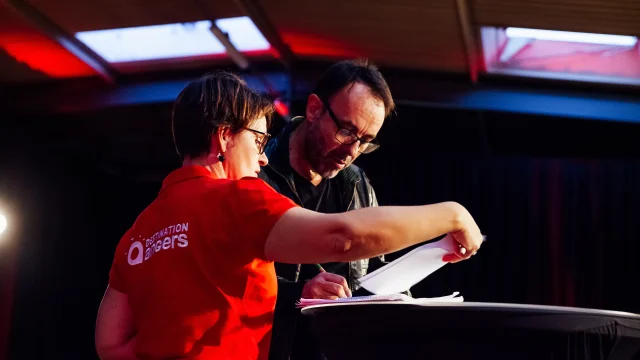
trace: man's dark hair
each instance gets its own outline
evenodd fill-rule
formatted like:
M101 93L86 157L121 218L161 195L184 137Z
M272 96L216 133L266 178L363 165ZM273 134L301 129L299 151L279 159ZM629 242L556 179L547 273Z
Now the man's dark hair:
M235 133L251 125L252 122L263 116L267 117L267 127L269 127L272 114L274 110L272 102L265 96L249 88L243 79L232 73L222 71L206 75L190 83L178 96L173 106L172 121L172 130L175 147L182 160L186 157L196 157L209 153L212 136L218 128L227 126Z
M384 78L376 66L366 59L358 59L354 60L348 60L339 62L331 66L322 76L318 82L313 93L325 101L329 101L329 99L347 85L355 83L360 83L366 86L372 91L373 95L384 103L385 111L385 117L388 117L395 108L395 105L389 88Z

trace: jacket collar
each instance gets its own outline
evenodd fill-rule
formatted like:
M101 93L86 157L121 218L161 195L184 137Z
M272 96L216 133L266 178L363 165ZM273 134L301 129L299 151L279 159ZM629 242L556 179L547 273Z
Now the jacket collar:
M269 160L268 166L288 179L293 179L293 169L290 164L289 153L289 144L291 133L302 123L303 119L302 117L295 117L288 123L285 126L278 136L268 143L265 152Z

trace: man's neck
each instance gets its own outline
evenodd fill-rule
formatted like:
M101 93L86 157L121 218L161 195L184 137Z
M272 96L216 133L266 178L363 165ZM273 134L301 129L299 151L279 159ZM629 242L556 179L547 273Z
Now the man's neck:
M310 163L305 155L304 146L306 127L307 125L304 121L291 133L288 146L289 146L289 159L291 167L301 176L310 182L315 186L317 186L321 183L323 179L320 174L319 174L313 170Z

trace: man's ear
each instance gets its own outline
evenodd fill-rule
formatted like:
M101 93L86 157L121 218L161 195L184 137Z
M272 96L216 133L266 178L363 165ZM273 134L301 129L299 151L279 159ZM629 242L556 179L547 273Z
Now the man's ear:
M306 119L311 122L318 120L322 115L324 111L324 105L321 99L315 94L311 94L308 98L306 109Z

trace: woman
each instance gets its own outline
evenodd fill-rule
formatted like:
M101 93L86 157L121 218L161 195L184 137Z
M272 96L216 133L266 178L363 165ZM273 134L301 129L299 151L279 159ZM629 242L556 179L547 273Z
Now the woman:
M142 213L120 241L115 254L108 286L98 313L96 332L96 348L101 359L126 359L130 358L267 359L277 288L273 262L304 263L342 262L371 257L399 250L450 232L465 250L457 254L450 254L443 260L454 262L466 259L478 250L482 240L480 232L472 218L462 206L451 202L424 206L368 208L340 214L320 214L299 207L256 178L260 168L268 163L263 149L269 137L267 131L272 108L269 101L249 89L241 79L229 73L216 73L189 84L178 97L174 106L172 126L175 146L183 161L183 166L168 175L156 200Z

